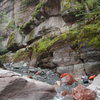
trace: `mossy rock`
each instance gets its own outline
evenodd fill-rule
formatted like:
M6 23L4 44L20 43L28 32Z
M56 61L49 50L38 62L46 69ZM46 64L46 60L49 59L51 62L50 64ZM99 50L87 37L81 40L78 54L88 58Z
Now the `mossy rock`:
M15 32L12 32L9 37L8 43L7 46L8 50L10 48L13 48L17 46L15 34Z
M75 10L73 9L79 10L83 9L83 5L81 4L76 0L62 0L61 4L61 8L62 12L68 10L66 11L71 10Z
M100 44L99 46L100 40L100 23L92 23L94 22L91 23L82 25L82 26L74 28L75 29L70 29L69 32L67 32L63 33L56 37L52 38L47 36L48 37L43 37L43 38L33 45L33 54L39 55L40 54L44 52L47 52L49 49L51 47L55 44L59 42L60 41L66 41L70 43L70 45L72 45L78 48L82 48L83 46L88 44L88 45L98 48L100 48ZM98 19L93 20L95 21Z
M35 7L35 9L32 15L33 17L33 19L38 17L39 16L41 12L41 8L43 7L45 3L42 1Z
M26 61L29 61L31 59L32 53L32 49L31 48L27 48L25 49L21 49L17 51L13 57L13 62L24 61L22 60Z
M21 33L26 35L30 33L33 29L36 25L37 26L35 22L36 19L41 20L37 18L41 18L42 12L41 13L41 9L44 5L44 2L42 2L44 1L40 2L36 5L35 9L32 14L32 19L28 22L24 24L21 26L20 25L20 29ZM24 0L24 1L25 1L26 0Z
M34 44L33 43L32 49L33 47L33 55L37 56L43 53L44 52L48 51L49 48L53 46L53 45L59 41L65 41L68 37L67 33L62 33L62 34L56 37L48 36L43 37L38 41Z
M30 20L30 21L26 23L21 26L20 27L20 31L21 33L26 35L30 33L30 32L34 29L30 27L33 26L34 28L34 20Z
M0 62L3 63L7 63L9 61L9 57L7 55L4 55L0 56Z

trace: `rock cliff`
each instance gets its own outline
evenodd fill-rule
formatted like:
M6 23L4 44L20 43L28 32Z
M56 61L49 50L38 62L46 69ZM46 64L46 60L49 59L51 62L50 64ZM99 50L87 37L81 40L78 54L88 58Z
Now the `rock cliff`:
M9 62L27 61L31 64L29 65L36 67L56 69L57 72L60 73L68 72L77 75L81 75L85 73L88 74L96 74L100 73L100 20L99 22L100 16L100 14L99 7L100 9L99 0L97 0L90 5L89 0L87 0L87 2L82 3L81 0L72 1L62 0L0 0L0 50L0 62L4 63Z

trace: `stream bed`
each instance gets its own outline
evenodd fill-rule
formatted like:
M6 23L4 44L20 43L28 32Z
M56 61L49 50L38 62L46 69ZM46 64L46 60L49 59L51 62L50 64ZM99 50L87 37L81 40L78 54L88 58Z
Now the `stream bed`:
M22 74L20 75L24 75L37 80L44 82L46 82L53 85L54 83L55 85L55 82L60 80L59 76L54 70L46 69L42 69L38 67L36 68L29 66L27 62L26 63L22 61L18 63L8 63L4 64L5 68L8 70L16 72Z
M13 71L19 73L23 76L24 75L30 78L38 80L44 82L48 83L52 85L56 84L57 81L61 81L60 80L58 72L57 74L55 70L46 69L42 69L38 67L36 68L37 67L33 67L29 66L28 62L26 62L20 61L22 62L14 63L5 63L4 66L7 70ZM65 90L66 90L70 91L78 85L77 81L76 83L75 83L70 86L64 86L64 85L59 88L56 90L57 92L56 96L51 100L74 100L72 96L70 96L66 97L61 95L61 92ZM86 84L87 86L90 84ZM100 99L96 99L96 100L100 100ZM83 85L85 85L84 83Z

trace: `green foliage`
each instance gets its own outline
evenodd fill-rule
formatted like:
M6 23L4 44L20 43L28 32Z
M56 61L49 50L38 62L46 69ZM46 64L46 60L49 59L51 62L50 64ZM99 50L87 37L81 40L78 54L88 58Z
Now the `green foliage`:
M39 2L41 3L37 4L37 6L36 6L32 16L33 16L33 19L41 13L41 9L44 5L44 2Z
M85 19L86 23L100 23L100 11L93 11L90 13L85 15Z
M80 48L86 44L91 45L98 48L100 47L100 27L99 29L100 25L100 24L87 24L89 25L84 25L79 28L78 27L73 29L72 29L68 32L63 33L58 36L53 38L49 37L42 38L42 39L35 44L33 46L33 54L36 54L37 55L42 53L48 51L48 49L56 43L61 41L65 41L65 40L71 44L71 45L75 45L80 46L77 48Z
M65 41L67 38L67 34L65 33L63 33L58 36L53 38L50 36L44 37L39 41L33 45L33 55L38 55L44 52L45 52L52 46L57 42L60 41Z
M82 5L78 2L76 1L78 0L62 0L62 9L63 11L68 10L76 10L74 9L78 10L83 9L83 5Z
M80 0L62 0L62 11L66 11L67 10L69 12L73 12L73 13L76 17L83 16L84 16L94 10L95 11L100 9L100 4L99 0L82 0L84 1Z
M87 0L85 1L88 6L88 7L90 10L95 8L95 6L96 8L98 4L99 6L99 0Z
M37 42L33 47L33 53L38 54L42 53L43 52L47 51L47 50L52 44L53 43L51 39L47 37L46 38L42 38L39 42L38 40L38 44Z
M88 41L88 44L90 44L96 47L99 46L100 46L100 45L98 45L100 37L99 39L98 37L100 33L100 24L90 24L88 25L87 25L83 27L79 36L80 39L81 37L81 42L83 40L84 42L84 39ZM94 43L93 44L93 42L94 42ZM97 44L96 45L96 43L97 43Z
M98 35L94 37L93 36L89 43L91 45L98 48L99 47L100 49L100 34Z

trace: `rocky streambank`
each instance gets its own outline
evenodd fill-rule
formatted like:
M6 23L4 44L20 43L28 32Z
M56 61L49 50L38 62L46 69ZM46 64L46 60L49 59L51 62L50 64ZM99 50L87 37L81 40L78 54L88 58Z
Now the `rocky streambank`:
M99 90L99 86L100 82L99 81L100 75L99 75L95 78L93 82L91 81L88 82L90 83L86 83L84 84L82 79L81 78L76 76L72 77L68 76L63 78L61 78L60 74L58 74L55 70L57 69L52 70L48 69L34 68L30 66L29 66L28 62L20 61L22 62L16 63L8 63L4 64L4 67L8 70L1 70L0 76L1 75L0 79L4 79L2 78L6 79L6 77L9 77L11 80L11 82L9 84L11 84L11 88L14 88L13 87L12 81L14 81L13 83L17 85L17 83L12 79L15 77L23 79L24 77L24 80L32 81L32 82L36 81L35 83L37 84L39 80L40 82L38 85L40 86L40 94L36 93L38 92L35 93L34 88L33 86L32 89L37 96L38 95L42 95L41 92L42 92L41 87L41 82L44 85L44 89L45 87L46 89L44 81L45 82L51 85L52 89L54 89L54 94L50 96L52 97L50 98L45 98L45 97L41 99L35 98L34 96L30 97L29 96L30 100L74 100L74 98L76 98L75 100L99 100L100 98ZM10 100L20 100L19 97L13 97L14 98ZM22 96L24 89L21 90L23 90L21 96L22 94L21 100L28 100ZM12 91L12 89L10 90L6 90L10 92L12 96L13 96ZM29 88L27 92L28 95L29 94L31 95L29 91L31 90ZM17 90L17 86L14 91L15 92L19 91ZM9 100L9 95L6 99L7 100ZM23 80L22 82L21 80L21 84L24 84ZM18 83L20 83L20 81L18 78ZM15 95L17 96L18 94L16 93ZM1 81L0 85L1 83L2 85L2 80ZM85 96L89 96L88 98ZM5 99L1 99L4 100L6 100ZM27 95L25 96L28 97ZM1 97L3 98L2 95ZM33 83L30 85L32 85ZM9 85L8 86L9 89ZM52 91L51 89L50 91ZM8 71L9 70L11 71ZM20 90L20 87L19 88ZM45 93L44 94L45 96ZM81 96L78 96L79 95Z
M83 84L82 81L76 80L78 81L71 81L75 78L74 77L66 76L64 80L60 78L56 79L56 78L57 76L53 74L49 73L54 77L51 79L50 76L44 75L47 77L50 77L49 82L47 78L45 80L45 82L40 82L43 81L44 81L44 76L43 76L41 75L43 71L43 69L41 73L37 72L39 73L36 75L32 75L31 73L31 76L23 74L19 74L15 72L6 70L0 69L0 100L75 100L100 100L100 86L99 88L100 82L100 75L97 76L92 83L87 84ZM40 75L39 79L38 78L36 78ZM56 80L53 80L53 78L54 78ZM57 81L56 82L56 83L53 82ZM40 80L41 81L37 81L39 80ZM47 82L49 83L48 85ZM44 71L46 71L45 69Z
M55 72L57 71L54 69L53 70L47 69L42 69L38 67L36 68L28 65L30 64L27 62L22 61L18 63L8 63L4 64L4 67L8 70L16 72L22 75L23 76L24 75L30 78L35 79L40 81L49 83L50 84L55 84L56 81L59 81L60 77L59 79L59 74Z

